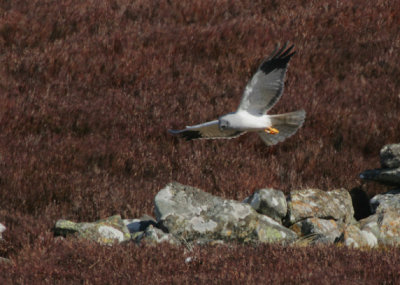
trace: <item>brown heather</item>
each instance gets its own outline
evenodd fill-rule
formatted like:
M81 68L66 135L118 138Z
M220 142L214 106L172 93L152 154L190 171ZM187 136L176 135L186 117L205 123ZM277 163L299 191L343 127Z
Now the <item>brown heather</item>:
M400 6L394 1L211 1L136 1L17 0L0 2L0 220L7 228L0 246L0 255L11 260L11 264L0 264L0 284L75 283L119 284L134 283L247 283L281 284L300 283L389 284L400 283L400 249L391 248L363 251L333 246L306 248L283 247L278 245L245 246L239 245L195 247L193 252L165 245L153 247L128 244L106 247L83 241L54 238L51 230L56 220L62 218L77 221L92 221L116 214L128 219L153 212L153 196L169 181L178 181L230 199L243 199L258 188L269 186L288 192L293 189L312 187L329 190L339 187L350 189L360 186L358 175L363 170L379 166L378 150L385 144L400 142ZM294 137L274 147L266 147L256 135L250 134L228 141L183 141L168 135L167 129L210 120L237 108L244 86L262 59L272 51L276 42L295 43L297 52L290 63L284 96L271 113L285 112L303 108L308 112L305 125ZM366 184L367 193L371 196L386 189L374 184ZM189 263L183 262L189 255L194 259Z

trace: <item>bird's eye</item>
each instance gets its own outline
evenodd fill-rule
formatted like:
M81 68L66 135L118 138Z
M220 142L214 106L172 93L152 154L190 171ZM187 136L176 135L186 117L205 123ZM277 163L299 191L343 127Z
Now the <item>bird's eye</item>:
M222 121L219 126L219 127L221 130L225 130L229 125L229 123L225 121Z

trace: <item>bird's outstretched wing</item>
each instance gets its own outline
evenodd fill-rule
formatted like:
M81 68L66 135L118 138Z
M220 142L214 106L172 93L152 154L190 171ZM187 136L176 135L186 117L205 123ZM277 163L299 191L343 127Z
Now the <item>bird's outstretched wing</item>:
M293 45L286 49L287 43L280 49L277 47L270 57L265 60L260 66L246 87L238 110L244 110L255 115L259 115L263 114L271 108L279 99L283 93L285 73L286 73L288 63L290 59L296 52L291 52L294 46Z
M234 130L220 130L218 124L218 120L208 122L192 126L187 126L186 129L180 130L169 130L170 133L174 135L178 135L185 138L186 140L199 139L228 139L238 137L246 132Z

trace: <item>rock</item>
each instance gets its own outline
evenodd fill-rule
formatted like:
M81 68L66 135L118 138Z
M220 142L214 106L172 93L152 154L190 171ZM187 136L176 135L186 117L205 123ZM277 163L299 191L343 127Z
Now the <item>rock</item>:
M380 216L379 218L378 216L378 224L380 227L380 234L379 241L384 244L396 245L400 245L400 218L399 211L389 210L387 212L377 214Z
M121 242L129 240L131 239L130 233L128 229L125 225L119 214L108 218L91 223L76 223L71 221L65 220L58 220L55 226L54 231L56 235L61 235L65 236L71 234L72 234L80 238L91 240L103 244L112 244L115 242Z
M128 228L130 233L138 232L141 231L145 231L147 227L151 225L156 226L157 224L156 220L152 217L147 215L143 215L141 218L135 219L124 219L123 222L127 227Z
M316 243L320 240L324 243L333 243L341 234L341 230L339 226L334 219L325 220L327 219L311 218L307 218L296 223L291 226L290 229L297 233L300 236L306 236L310 235L317 234L318 238L313 242Z
M287 210L287 205L286 198L283 192L278 190L272 189L260 189L252 194L250 197L246 198L243 202L251 205L258 213L269 216L271 218L280 223L282 223L282 219L286 216Z
M375 181L384 184L394 186L400 186L400 167L398 168L379 169L367 170L365 171L360 174L360 179Z
M248 204L242 203L232 200L226 200L212 195L195 188L182 185L178 183L170 183L157 194L155 198L155 213L157 221L175 236L180 238L189 242L199 240L214 240L248 242L290 242L297 238L297 235L292 231L284 227L269 217L259 214Z
M373 234L377 237L379 244L390 245L400 245L400 215L398 210L388 209L382 212L378 212L374 215L360 221L360 229L369 232Z
M2 224L0 222L0 241L2 238L2 234L6 229L6 227Z
M399 168L400 166L400 144L391 144L389 145L385 145L380 151L380 157L381 167L384 168Z
M386 145L381 149L380 154L380 159L382 168L378 169L367 170L361 173L360 176L361 179L375 181L383 184L395 186L400 186L400 144L392 144L390 145Z
M359 221L359 227L361 230L366 231L373 234L378 240L380 236L380 227L378 224L378 220L379 216L376 214L368 217Z
M375 235L369 231L361 230L355 225L347 225L344 229L339 239L339 242L341 242L345 245L350 247L357 248L369 247L370 248L375 247L378 245L378 241Z
M171 244L178 245L180 244L179 240L172 235L172 234L165 233L160 229L157 228L152 225L149 225L145 230L145 231L136 237L135 240L138 243L143 243L143 242L147 244L154 245L165 242L167 242Z
M400 213L400 189L395 189L397 190L392 190L382 194L379 194L373 197L370 201L371 206L373 211L373 213L378 212L383 212L387 210L399 210Z
M304 190L300 190L292 191L288 197L288 214L286 218L286 224L291 225L305 219L309 218L332 219L339 222L346 223L350 222L353 218L354 212L350 195L346 189L339 189L327 192L317 189L306 189Z

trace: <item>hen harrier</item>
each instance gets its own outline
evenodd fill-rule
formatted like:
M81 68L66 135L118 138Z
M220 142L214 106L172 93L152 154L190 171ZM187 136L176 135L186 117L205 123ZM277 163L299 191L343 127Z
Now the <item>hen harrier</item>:
M292 51L293 45L286 49L287 44L282 48L277 47L269 58L262 62L259 68L245 88L239 107L237 111L222 116L217 120L212 121L192 126L188 126L182 130L169 130L170 134L182 136L188 140L197 139L229 139L237 137L247 132L257 132L263 141L268 145L273 145L283 141L294 134L302 125L305 119L305 111L303 110L288 113L273 115L267 115L266 113L280 98L283 92L285 75L290 58L296 53Z

